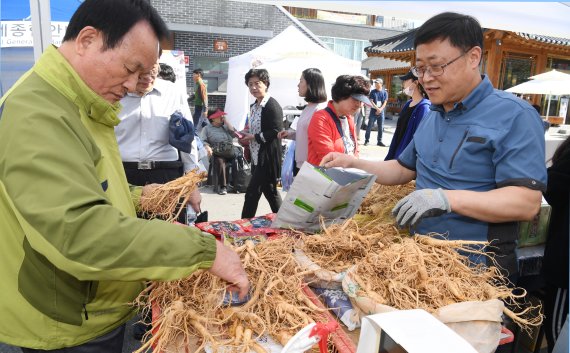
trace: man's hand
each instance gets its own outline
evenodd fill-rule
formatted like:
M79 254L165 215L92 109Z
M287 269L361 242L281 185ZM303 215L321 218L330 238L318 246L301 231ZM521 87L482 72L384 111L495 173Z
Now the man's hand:
M148 184L142 187L142 189L140 201L140 206L142 210L149 210L151 205L146 204L149 202L149 196L153 191L153 190L162 185L163 184L151 183L153 184Z
M196 188L191 194L188 203L196 213L200 213L201 211L201 202L202 198L200 192L198 188Z
M277 137L281 139L285 138L288 138L289 132L286 130L282 130L284 131L280 131L277 136L279 136Z
M213 152L212 148L208 145L203 146L205 147L206 151L208 156L212 156Z
M320 165L326 168L337 167L348 168L352 167L355 157L353 156L338 152L330 152L322 158Z
M451 212L451 208L444 191L440 188L436 189L427 189L417 190L408 195L398 202L392 211L392 213L396 218L397 223L400 227L409 226L415 226L422 218L439 216L443 214Z
M209 270L210 273L228 282L229 283L228 290L231 291L238 291L240 299L244 299L249 291L250 284L246 273L236 252L224 245L220 242L216 241L217 246L216 253L216 257L212 266Z
M142 191L141 196L148 197L152 192L152 191L158 187L159 187L163 184L154 183L149 184L145 185L142 187Z
M377 109L376 110L376 115L380 115L382 111L382 110L383 109L379 108Z

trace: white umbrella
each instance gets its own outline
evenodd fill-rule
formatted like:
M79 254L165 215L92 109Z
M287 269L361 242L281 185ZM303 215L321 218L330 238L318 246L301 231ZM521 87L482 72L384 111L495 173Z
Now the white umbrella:
M549 95L565 95L570 94L570 75L552 69L551 71L530 77L531 80L512 87L506 90L508 92L523 94L546 94L548 102L547 111L548 116L550 105Z
M567 74L557 70L553 69L553 70L540 74L529 77L530 79L535 80L541 80L560 81L569 81L570 79L570 74Z

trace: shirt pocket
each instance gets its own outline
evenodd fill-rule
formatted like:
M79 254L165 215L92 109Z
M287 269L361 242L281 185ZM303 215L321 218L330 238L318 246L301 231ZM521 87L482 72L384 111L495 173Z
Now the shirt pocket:
M487 130L475 126L465 127L461 140L458 143L454 150L449 163L449 170L458 169L476 170L483 171L488 166L492 166L492 157L493 149L491 144L492 138Z
M148 122L148 127L144 132L148 137L149 142L153 144L169 144L169 121L170 117L165 114L158 115L154 115Z

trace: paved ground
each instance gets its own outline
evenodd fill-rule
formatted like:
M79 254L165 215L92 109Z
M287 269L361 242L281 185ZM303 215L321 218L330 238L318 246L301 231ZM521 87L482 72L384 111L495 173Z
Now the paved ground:
M244 194L237 194L229 193L226 195L219 195L213 192L213 188L206 186L201 189L202 197L202 209L208 211L210 221L217 220L235 220L241 218L241 212L244 200ZM373 143L366 146L363 145L364 141L365 130L360 130L360 157L369 160L383 160L388 152L388 147L380 147L375 144L377 132L373 131L371 134L371 140ZM391 120L386 119L383 136L383 143L388 146L392 139L396 124L396 119ZM258 205L257 215L263 215L272 212L266 199L262 196ZM282 192L282 198L286 194Z

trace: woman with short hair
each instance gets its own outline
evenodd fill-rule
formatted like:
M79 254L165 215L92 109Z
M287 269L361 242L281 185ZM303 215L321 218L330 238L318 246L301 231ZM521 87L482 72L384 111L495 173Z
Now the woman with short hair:
M243 136L240 140L243 145L249 143L252 166L252 176L246 191L242 214L242 218L251 218L255 216L262 192L270 205L272 212L276 213L280 208L282 200L277 188L277 181L280 176L282 159L281 142L277 134L283 130L283 113L280 104L267 93L270 84L269 73L264 69L251 69L245 76L245 82L251 94L257 100L250 106L249 123L249 132L243 132Z
M314 113L308 128L308 156L307 161L313 165L319 165L323 157L331 152L338 152L358 156L358 146L353 117L353 114L360 108L362 103L371 105L370 101L368 97L370 90L370 83L363 76L342 75L337 78L331 90L332 100L329 101L327 107Z

